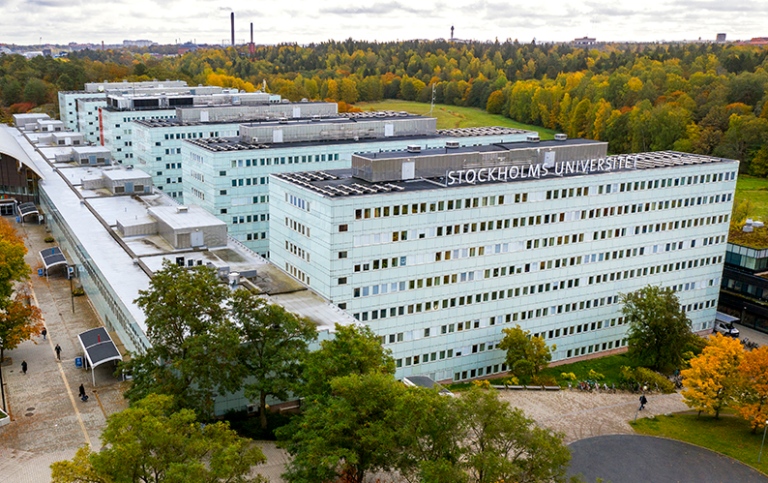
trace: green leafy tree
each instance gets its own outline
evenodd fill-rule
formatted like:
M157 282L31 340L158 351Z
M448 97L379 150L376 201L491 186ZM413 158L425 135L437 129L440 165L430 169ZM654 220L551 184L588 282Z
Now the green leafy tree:
M266 400L269 395L285 401L301 374L301 363L308 353L308 343L317 338L316 326L310 321L296 316L277 305L266 303L264 299L245 289L240 289L233 294L231 302L232 316L241 329L242 340L240 357L248 378L244 385L246 398L259 400L261 429L267 430Z
M330 383L330 396L309 403L301 416L276 432L288 451L293 457L283 478L290 483L313 483L331 481L343 481L351 483L362 483L368 473L379 471L388 471L392 469L398 453L398 425L394 425L388 416L407 389L387 373L367 373L335 378Z
M52 483L214 483L226 481L233 483L254 483L267 481L261 476L250 476L251 468L267 460L262 453L250 440L239 437L224 421L206 425L197 422L193 411L185 409L173 413L174 404L171 397L153 394L121 412L111 415L107 421L107 426L101 436L103 449L95 453L86 446L79 449L73 460L54 462L52 466Z
M504 481L523 483L567 482L566 473L571 456L570 452L563 442L563 435L539 427L519 409L510 407L509 403L500 400L495 390L478 387L474 387L459 399L457 417L463 426L463 441L464 449L463 462L470 481L478 483L492 483Z
M304 385L301 392L305 397L326 395L330 392L330 383L333 378L356 374L384 374L393 375L395 371L395 365L389 351L382 347L379 337L367 326L344 326L336 324L333 338L321 342L320 349L309 354L303 372Z
M532 337L530 331L524 330L518 325L513 328L508 328L503 330L504 336L498 348L507 351L506 359L507 365L512 373L523 380L528 381L537 376L541 370L545 368L551 360L551 350L555 349L555 346L549 347L542 337Z
M208 267L195 267L191 269L177 266L166 260L162 269L155 273L147 290L140 291L136 302L146 313L147 336L153 346L144 354L134 356L127 366L134 373L133 385L125 394L132 402L142 399L150 393L178 395L177 401L184 407L193 408L203 417L212 416L214 394L234 391L240 388L242 366L239 362L240 334L228 315L225 304L230 290L219 281L215 269Z
M682 366L684 353L688 349L689 343L695 335L691 333L690 323L681 307L678 299L673 290L649 285L635 292L620 295L623 305L622 310L625 320L630 325L628 331L628 354L637 364L661 371L671 371Z
M410 387L395 402L390 418L398 429L397 438L400 449L396 455L395 466L400 474L408 481L438 482L445 483L464 483L468 480L460 461L463 453L461 444L464 437L462 422L457 415L457 402L455 398L447 397L434 389L429 390L418 387Z
M709 338L709 343L699 356L691 360L689 369L682 371L684 389L682 393L684 402L689 406L699 411L704 411L714 415L717 420L722 409L734 404L739 394L739 366L743 358L743 349L739 340L716 334Z

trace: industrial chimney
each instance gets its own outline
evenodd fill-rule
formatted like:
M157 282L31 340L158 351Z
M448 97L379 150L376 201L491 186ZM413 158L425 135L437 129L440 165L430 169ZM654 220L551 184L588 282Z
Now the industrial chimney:
M235 15L233 11L231 14L231 45L235 47Z
M250 37L249 52L252 57L255 53L254 37L253 30L253 24L251 21L250 26Z

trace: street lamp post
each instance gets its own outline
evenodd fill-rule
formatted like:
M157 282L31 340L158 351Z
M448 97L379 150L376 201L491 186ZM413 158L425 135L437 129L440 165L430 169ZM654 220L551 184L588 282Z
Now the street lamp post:
M766 437L766 431L768 431L768 421L765 422L764 430L764 434L762 440L760 451L758 458L758 464L760 464L762 454L765 441Z

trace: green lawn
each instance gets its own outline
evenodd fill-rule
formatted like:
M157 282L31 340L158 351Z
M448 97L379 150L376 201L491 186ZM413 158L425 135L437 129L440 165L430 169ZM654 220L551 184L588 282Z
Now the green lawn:
M582 381L590 379L588 371L593 370L598 373L603 374L604 378L598 382L605 383L609 386L614 383L618 389L620 382L620 370L622 366L633 366L626 354L617 354L609 356L546 368L541 374L544 378L548 376L553 378L562 386L567 386L568 381L575 385L577 381ZM466 382L450 384L448 388L453 391L461 391L470 388L472 383ZM502 385L509 376L504 376L490 379L490 383L494 385ZM563 373L570 373L573 372L577 378L575 382L560 376Z
M757 463L763 432L752 434L749 425L743 419L728 415L722 416L718 421L710 416L682 413L639 420L630 423L638 434L666 437L683 441L698 445L729 456L763 472L768 474L768 453L764 450L760 465Z
M738 206L744 199L748 199L752 205L752 209L748 216L768 223L768 179L755 177L744 175L739 175L737 182L734 204L734 207Z
M493 126L499 126L538 131L542 140L550 140L554 138L555 131L541 127L519 123L501 115L490 114L481 109L440 104L435 104L432 116L437 118L437 128L442 129ZM423 103L399 100L388 100L379 102L356 103L355 106L365 111L378 110L405 111L413 114L424 115L429 115L430 105Z
M626 354L617 354L615 355L607 356L553 367L549 367L542 371L542 376L550 376L555 378L562 385L566 385L568 380L561 377L561 373L574 373L579 381L590 379L588 371L592 370L605 376L606 377L598 382L605 383L609 386L613 383L618 387L620 382L620 370L622 366L633 366Z

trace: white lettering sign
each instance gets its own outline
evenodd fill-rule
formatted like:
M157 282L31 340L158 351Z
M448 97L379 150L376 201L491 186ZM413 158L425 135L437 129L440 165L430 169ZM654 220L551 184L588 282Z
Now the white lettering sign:
M576 174L588 174L598 172L605 172L636 169L637 160L636 156L619 156L611 158L602 158L586 160L556 162L553 167L546 164L530 164L526 166L499 166L495 167L454 170L446 172L447 185L462 184L472 184L496 181L509 181L519 179L539 179L553 174L557 176Z

